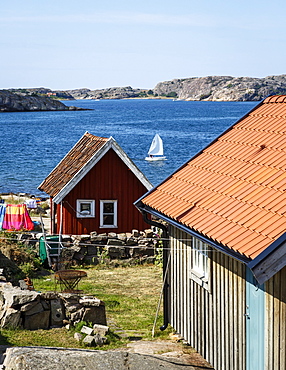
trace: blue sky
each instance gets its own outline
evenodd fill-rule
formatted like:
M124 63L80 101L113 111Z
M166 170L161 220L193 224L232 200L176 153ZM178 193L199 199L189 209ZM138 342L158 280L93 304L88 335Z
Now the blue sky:
M128 86L144 88L152 88L159 82L176 78L199 77L211 75L223 75L261 77L286 73L286 25L285 18L286 2L279 0L273 3L261 0L220 1L166 0L146 0L142 1L128 0L52 0L48 1L30 0L10 0L1 2L0 23L0 39L1 55L0 62L1 78L0 88L35 87L41 86L53 89L89 88L93 89L117 86Z

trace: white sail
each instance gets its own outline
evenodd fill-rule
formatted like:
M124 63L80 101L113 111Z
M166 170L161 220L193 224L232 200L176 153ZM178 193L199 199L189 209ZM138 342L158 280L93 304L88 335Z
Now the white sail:
M158 134L156 134L155 137L154 137L149 150L148 153L149 157L151 155L158 155L162 156L163 154L163 144L162 140Z

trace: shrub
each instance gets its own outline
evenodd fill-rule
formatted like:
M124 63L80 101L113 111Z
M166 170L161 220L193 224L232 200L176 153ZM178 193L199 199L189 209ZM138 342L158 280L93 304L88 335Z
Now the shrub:
M177 93L173 91L168 93L167 92L166 97L173 97L173 98L177 97Z

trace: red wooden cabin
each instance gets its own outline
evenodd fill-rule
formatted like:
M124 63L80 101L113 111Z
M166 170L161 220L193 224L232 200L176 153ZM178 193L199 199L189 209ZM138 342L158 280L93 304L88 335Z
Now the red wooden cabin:
M130 231L134 229L142 230L149 226L142 219L142 215L132 203L152 188L152 185L112 137L108 138L97 137L86 132L81 138L41 184L38 188L50 196L51 202L51 234L72 234L76 235L85 234L95 231L99 233L107 233L112 231L117 233Z

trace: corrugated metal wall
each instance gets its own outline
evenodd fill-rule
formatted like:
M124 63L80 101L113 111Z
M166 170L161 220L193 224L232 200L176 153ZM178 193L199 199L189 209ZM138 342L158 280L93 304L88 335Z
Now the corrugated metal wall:
M227 256L208 247L209 263L209 279L207 289L201 286L191 278L190 271L192 265L191 236L173 227L170 227L170 241L171 253L170 272L171 276L170 283L170 323L188 342L194 348L217 369L224 370L245 370L245 284L244 280L245 270L243 264Z
M266 321L266 345L265 368L268 370L286 369L286 267L285 267L266 283L266 313L265 317Z
M132 203L148 191L145 187L117 155L113 150L109 150L105 155L89 172L65 198L63 202L63 224L62 233L67 234L84 234L93 231L101 233L113 231L117 233L131 231L133 228L141 230L149 227L143 220L141 214ZM99 200L118 200L118 229L99 228ZM95 218L75 218L76 203L76 199L95 199ZM60 224L60 204L57 207L57 231L59 234Z

